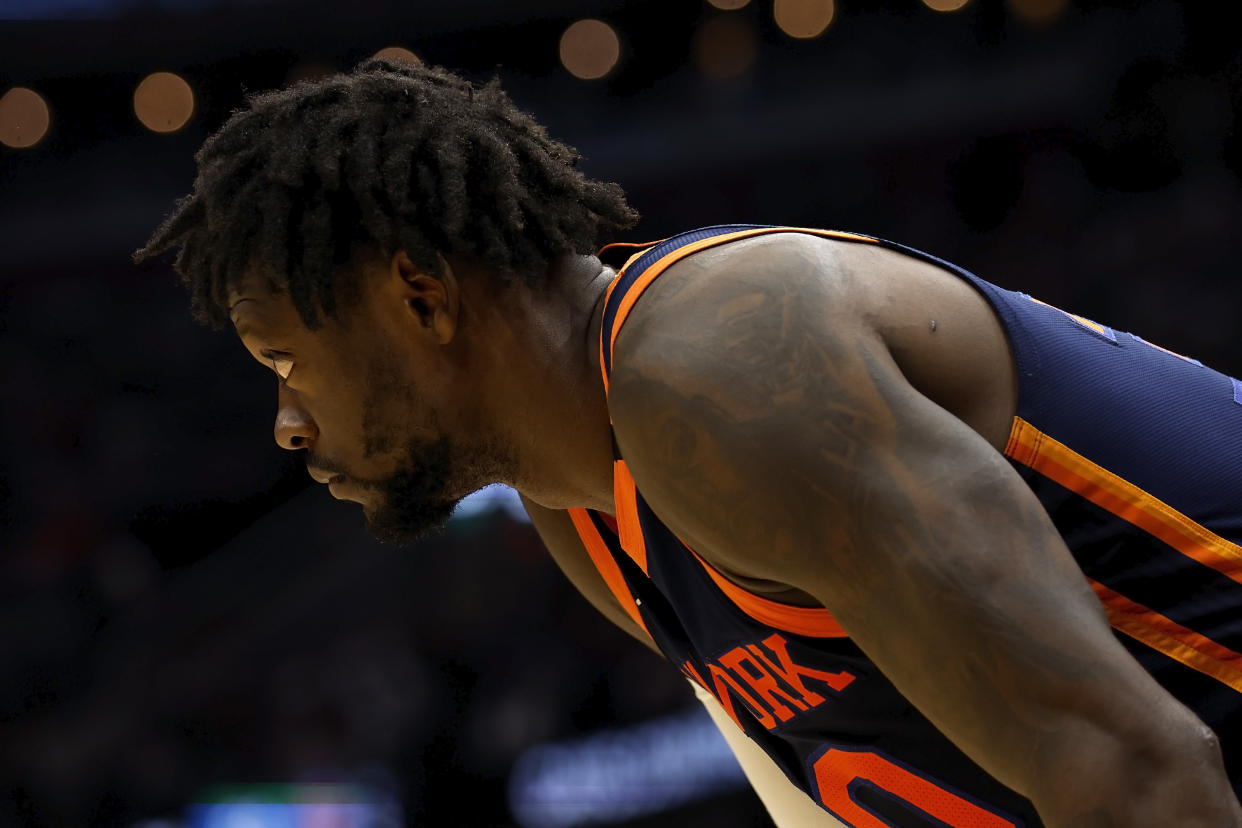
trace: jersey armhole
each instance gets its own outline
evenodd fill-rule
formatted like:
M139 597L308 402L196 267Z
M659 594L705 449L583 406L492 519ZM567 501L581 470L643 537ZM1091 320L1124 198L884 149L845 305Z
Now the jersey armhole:
M637 604L625 581L620 569L588 510L581 508L574 508L567 511L582 542L592 562L612 594L626 613L642 630L651 639L651 634L643 620Z
M753 619L765 625L782 631L815 638L847 638L847 634L827 609L796 606L782 603L754 594L732 582L687 546L686 548L701 565L720 591L739 609Z

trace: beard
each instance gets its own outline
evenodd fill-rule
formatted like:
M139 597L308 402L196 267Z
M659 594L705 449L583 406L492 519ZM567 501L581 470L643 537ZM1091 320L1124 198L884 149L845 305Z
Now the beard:
M369 531L381 542L407 545L444 526L463 497L491 483L510 478L517 462L494 435L472 434L465 445L444 433L434 410L417 417L418 409L408 379L402 374L400 360L381 347L370 360L367 371L369 391L364 402L363 433L363 458L392 453L405 440L395 472L384 479L356 480L367 491L369 503L364 508ZM423 436L408 436L411 420L423 423ZM335 471L330 463L319 467Z
M410 437L396 472L383 479L358 481L370 496L364 510L369 532L381 542L397 545L408 545L445 526L459 502L469 494L493 483L512 478L516 463L497 440L481 440L465 448L449 437L442 435L431 439Z
M454 462L452 445L447 438L442 437L434 441L411 443L407 450L403 469L383 480L367 485L368 489L374 493L376 506L365 513L369 532L381 542L399 545L410 544L431 532L442 529L465 494L451 495L449 482L453 476Z

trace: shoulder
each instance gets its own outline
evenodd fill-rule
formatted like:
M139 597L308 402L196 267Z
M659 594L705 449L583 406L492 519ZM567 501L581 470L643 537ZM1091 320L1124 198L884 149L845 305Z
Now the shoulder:
M843 390L870 383L876 361L891 361L908 384L977 429L995 444L1004 444L1017 383L1006 337L990 304L965 279L939 266L883 246L795 232L778 232L731 242L683 257L665 269L636 301L615 340L608 402L620 441L633 424L647 421L656 399L676 390L700 391L677 398L705 397L738 413L750 405L763 410L783 401L839 398Z
M808 358L804 347L814 342L823 348L852 328L868 324L868 296L849 244L796 232L770 234L733 241L684 256L665 268L633 305L614 341L609 405L615 421L622 427L631 414L641 415L655 390L652 381L675 386L707 381L716 387L741 373L762 372L780 362L790 367L791 349Z
M840 243L799 233L775 233L733 241L680 257L667 267L641 292L616 335L613 347L613 386L636 370L653 368L653 362L666 366L695 363L700 369L767 334L790 322L790 314L824 320L851 315L860 300L853 272L846 266Z
M789 485L790 462L804 452L803 433L827 431L821 415L835 408L857 407L850 397L867 392L867 359L882 350L866 314L860 312L860 276L848 263L840 244L802 234L779 233L742 240L692 254L667 268L635 303L614 345L608 403L617 444L645 500L674 533L698 550L721 549L719 532L762 545L765 532L760 522L733 520L738 514L769 509L757 505L756 494ZM715 560L733 571L744 571L736 561ZM854 417L856 430L868 430L872 424Z
M838 301L847 300L850 286L847 243L796 232L777 232L735 240L692 252L683 248L671 250L666 256L675 258L644 291L631 310L617 339L617 348L628 356L643 334L659 333L661 326L679 320L687 321L687 312L696 320L754 313L753 303L763 299L764 306L781 297L795 295L804 301L832 296Z

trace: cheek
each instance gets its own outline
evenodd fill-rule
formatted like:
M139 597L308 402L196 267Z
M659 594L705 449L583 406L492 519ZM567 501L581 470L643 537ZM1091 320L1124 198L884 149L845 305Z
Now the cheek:
M394 382L375 383L362 398L358 412L358 431L361 441L363 459L381 461L386 458L395 463L405 459L411 439L418 434L423 412L418 409L407 384Z
M369 407L363 411L361 431L363 459L373 459L378 455L391 455L400 443L400 437L395 426L385 417L381 416L381 409L374 407Z

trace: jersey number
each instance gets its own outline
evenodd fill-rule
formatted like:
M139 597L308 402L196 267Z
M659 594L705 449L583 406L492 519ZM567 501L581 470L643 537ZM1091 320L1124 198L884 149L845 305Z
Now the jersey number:
M843 746L832 746L811 765L820 803L837 818L852 828L898 828L909 825L912 817L921 825L954 828L1020 828L1022 821L998 813L941 787L936 781L904 767L874 752ZM885 803L887 808L868 807L861 802L859 794L869 787L871 803ZM881 810L900 812L905 818L900 822L890 822L877 814Z

